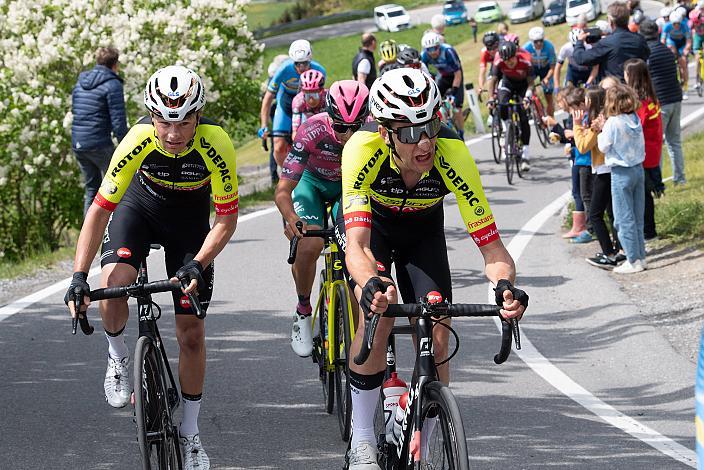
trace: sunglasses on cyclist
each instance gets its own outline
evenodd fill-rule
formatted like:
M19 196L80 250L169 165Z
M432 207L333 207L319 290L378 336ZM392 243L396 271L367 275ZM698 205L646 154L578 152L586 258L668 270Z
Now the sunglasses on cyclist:
M319 92L304 92L304 98L306 101L309 100L319 100L321 96L321 93Z
M432 53L438 51L440 48L439 44L438 46L433 46L425 49L430 53Z
M307 68L310 66L310 62L308 61L305 61L301 62L294 62L294 66L297 68Z
M426 134L429 139L436 137L440 133L441 127L441 120L437 117L423 124L401 127L396 129L388 128L386 129L391 133L397 135L397 139L402 143L407 144L417 144L421 139L423 134Z
M332 127L334 131L341 134L345 134L349 132L356 132L362 126L362 122L352 123L343 123L333 122Z

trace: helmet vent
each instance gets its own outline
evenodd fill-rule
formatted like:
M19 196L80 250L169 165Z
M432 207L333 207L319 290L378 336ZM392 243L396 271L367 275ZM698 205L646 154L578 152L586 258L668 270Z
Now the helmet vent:
M170 85L171 91L176 91L178 87L178 80L175 76L171 78Z

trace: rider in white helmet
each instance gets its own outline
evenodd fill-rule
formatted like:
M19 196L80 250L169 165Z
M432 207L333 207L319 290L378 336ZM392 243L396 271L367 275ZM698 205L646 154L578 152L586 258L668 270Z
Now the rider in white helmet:
M522 47L530 53L533 67L536 77L540 78L547 103L547 107L546 111L549 116L553 116L554 112L553 95L554 83L553 79L557 57L553 44L544 38L544 31L542 27L534 27L529 30L529 41Z
M497 298L505 318L520 318L527 304L526 293L512 286L515 276L514 262L501 241L474 162L465 143L452 131L441 123L437 113L440 102L439 88L427 75L417 69L401 68L389 71L375 81L370 92L370 109L376 121L365 125L350 138L343 149L342 168L342 210L336 222L336 232L345 252L345 262L360 308L359 326L348 357L356 357L361 351L367 331L373 331L372 322L376 324L373 346L367 360L361 365L349 361L353 429L347 461L349 470L379 470L374 420L386 362L386 344L394 319L380 317L391 303L400 302L399 291L406 302L413 302L435 290L445 299L452 300L452 287L445 235L443 199L446 194L454 193L465 226L483 256L488 279L497 286ZM419 468L434 468L432 462L443 461L443 445L430 448L428 444L442 439L444 430L437 419L425 417L419 447ZM449 329L434 328L432 344L436 362L444 361L448 356ZM449 381L449 364L438 365L439 380L446 385ZM395 263L396 281L391 275Z
M312 68L326 74L325 68L317 62L312 60L313 56L311 45L306 39L300 39L292 42L289 49L289 60L285 61L279 68L269 82L266 93L264 95L260 111L260 127L258 131L259 138L266 140L270 134L273 135L274 157L278 166L281 167L290 148L292 129L292 121L291 104L294 98L299 92L299 78L302 73ZM270 108L276 98L276 107L271 130L268 125Z
M567 70L563 84L571 84L575 86L588 86L595 81L598 74L599 66L583 66L576 64L573 59L574 47L583 31L582 29L571 29L568 33L568 40L560 49L557 56L557 63L555 67L554 77L560 77L565 62L567 62ZM585 44L585 48L590 49L592 44ZM557 95L558 88L556 85L554 92Z
M149 78L144 91L144 103L149 114L132 127L116 149L97 195L87 213L77 242L73 279L64 300L75 317L75 301L82 305L81 312L87 309L88 272L98 249L102 247L100 259L102 271L99 287L125 286L134 282L151 243L159 243L164 247L166 271L173 283L184 282L187 288L173 294L176 336L179 344L179 378L184 413L179 429L185 469L209 469L209 460L200 441L198 419L204 382L206 355L204 321L194 315L185 293L196 293L204 311L209 306L213 285L213 260L227 244L236 229L238 197L235 155L231 139L220 126L201 115L206 102L204 84L195 72L182 66L170 66L158 70ZM129 315L127 297L100 302L102 324L108 344L108 364L104 382L105 398L111 407L122 408L129 403L132 390L129 352L123 334ZM215 212L212 230L210 223L211 194Z
M683 94L682 99L684 100L688 99L687 93L688 85L688 74L687 59L692 47L692 37L691 30L681 8L677 8L670 13L669 17L669 21L662 29L661 40L673 53L677 59L679 67Z

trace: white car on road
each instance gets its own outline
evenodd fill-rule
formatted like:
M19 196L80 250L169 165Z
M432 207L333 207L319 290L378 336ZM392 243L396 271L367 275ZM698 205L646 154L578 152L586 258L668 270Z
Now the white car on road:
M566 13L566 20L569 25L572 25L576 23L581 15L585 16L587 21L593 21L602 13L601 0L567 0Z
M385 30L391 32L395 32L412 27L411 26L411 20L410 16L404 7L396 4L384 4L386 5L377 6L374 10L374 21L379 30Z

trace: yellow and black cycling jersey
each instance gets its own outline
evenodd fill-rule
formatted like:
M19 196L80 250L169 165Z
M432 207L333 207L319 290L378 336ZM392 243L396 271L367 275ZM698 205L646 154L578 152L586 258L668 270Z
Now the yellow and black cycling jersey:
M94 203L112 212L124 195L136 172L138 177L134 179L146 189L148 193L162 200L167 200L178 192L212 193L216 214L221 215L237 213L238 207L238 188L234 147L227 133L218 125L206 118L200 118L194 137L183 152L179 154L172 154L163 149L156 134L151 118L145 117L132 127L115 151Z
M483 190L478 170L465 144L457 135L444 125L438 135L433 168L424 174L414 188L407 188L392 157L390 149L378 132L378 123L371 122L356 132L344 146L342 162L343 208L346 229L354 227L371 227L372 218L406 217L412 214L418 216L441 207L445 195L454 193L465 225L476 244L482 246L499 238L493 215Z

